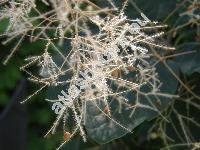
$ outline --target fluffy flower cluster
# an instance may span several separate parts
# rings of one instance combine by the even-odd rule
[[[112,118],[111,101],[117,102],[120,107],[118,108],[118,112],[121,112],[123,107],[130,109],[133,109],[130,114],[131,118],[136,107],[147,107],[137,99],[136,103],[133,103],[123,95],[132,92],[143,95],[150,94],[159,94],[159,89],[161,85],[160,81],[159,81],[155,66],[151,59],[153,59],[153,54],[148,50],[147,45],[160,48],[171,48],[156,44],[156,38],[162,35],[162,33],[156,33],[146,34],[145,30],[164,27],[152,22],[142,14],[142,16],[147,20],[142,20],[138,19],[134,20],[130,20],[123,14],[119,14],[121,15],[110,18],[100,18],[98,15],[90,20],[98,26],[99,33],[91,35],[87,34],[84,36],[75,36],[72,40],[72,52],[68,59],[70,66],[70,70],[73,70],[72,76],[70,81],[68,84],[68,90],[63,90],[61,97],[59,94],[57,102],[53,104],[52,109],[55,110],[58,115],[56,122],[50,131],[54,132],[58,122],[67,110],[71,109],[73,113],[77,128],[85,141],[86,139],[84,130],[85,120],[87,113],[86,107],[88,102],[94,103],[94,105],[98,102],[102,103],[105,107],[102,111],[103,114]],[[120,127],[125,128],[125,130],[130,131],[130,129],[116,121]],[[148,86],[148,90],[144,94],[141,89]],[[146,26],[151,23],[155,25],[152,26]],[[152,107],[152,110],[159,111]],[[133,78],[129,78],[130,75]],[[74,135],[75,130],[72,135]]]
[[[170,47],[158,44],[157,39],[164,33],[154,30],[165,27],[156,23],[158,22],[151,22],[144,14],[140,14],[143,19],[130,20],[124,14],[122,9],[120,13],[111,13],[110,10],[116,10],[114,3],[110,0],[107,1],[111,8],[102,8],[96,4],[88,0],[84,0],[80,1],[76,0],[51,0],[49,1],[43,0],[44,4],[53,6],[53,10],[44,14],[40,14],[35,7],[34,1],[30,0],[25,1],[9,2],[10,6],[3,11],[3,15],[7,14],[11,22],[8,30],[19,30],[19,25],[21,31],[28,29],[32,26],[32,21],[43,18],[44,20],[35,27],[31,29],[32,33],[31,37],[33,37],[33,31],[37,28],[41,30],[34,36],[35,40],[40,39],[44,39],[48,41],[45,50],[41,55],[26,58],[26,64],[20,68],[31,76],[28,78],[32,81],[43,85],[40,89],[28,97],[25,101],[29,99],[46,87],[54,87],[63,86],[63,90],[59,94],[57,98],[52,100],[46,99],[53,103],[52,108],[58,116],[52,127],[47,134],[51,133],[55,133],[57,126],[62,118],[65,125],[63,125],[65,138],[59,149],[79,131],[85,142],[86,140],[86,134],[84,130],[85,122],[87,116],[88,102],[93,104],[107,117],[120,127],[128,131],[132,130],[111,117],[116,112],[112,112],[111,104],[114,100],[118,105],[116,108],[120,114],[124,107],[131,110],[130,117],[133,115],[136,107],[145,107],[157,111],[155,107],[146,106],[139,99],[137,95],[160,94],[159,89],[161,85],[155,68],[156,62],[151,48],[155,48],[170,49]],[[68,54],[64,55],[55,45],[53,41],[58,37],[50,38],[46,31],[49,29],[54,30],[55,34],[59,28],[59,38],[69,40],[71,46]],[[66,129],[66,123],[69,119],[69,114],[73,114],[74,122],[74,127],[72,130]],[[33,7],[40,15],[38,17],[28,18],[28,14]],[[56,57],[59,57],[59,62],[56,61],[54,55],[48,52],[49,46],[52,46],[57,53]],[[39,67],[39,73],[32,73],[28,68],[35,64]],[[134,102],[127,98],[125,95],[130,92],[136,95]],[[66,37],[66,31],[72,31],[72,37]],[[98,103],[100,102],[105,106],[103,109],[99,108]],[[96,32],[91,31],[91,26],[95,26]],[[45,22],[45,26],[38,28]],[[142,88],[147,87],[145,91]]]
[[[0,19],[5,18],[3,17],[8,17],[10,19],[10,23],[8,27],[7,28],[7,34],[8,36],[12,36],[13,34],[9,34],[13,32],[14,32],[14,35],[19,31],[22,33],[28,29],[26,28],[31,28],[32,26],[32,24],[27,20],[29,20],[29,16],[28,15],[31,10],[31,8],[35,7],[35,0],[22,0],[16,1],[18,2],[12,0],[12,1],[9,2],[9,6],[7,6],[3,9],[0,12]]]

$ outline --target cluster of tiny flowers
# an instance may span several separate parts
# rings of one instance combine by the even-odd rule
[[[20,30],[26,30],[25,35],[31,36],[31,40],[44,39],[47,41],[46,47],[41,55],[37,56],[32,56],[25,59],[26,63],[20,68],[28,74],[31,81],[43,85],[41,88],[27,98],[26,101],[46,87],[55,87],[61,86],[65,87],[60,92],[56,99],[45,99],[52,103],[52,110],[58,115],[51,128],[45,135],[54,134],[61,120],[63,119],[63,128],[65,137],[63,142],[58,149],[60,148],[78,132],[82,136],[84,141],[86,141],[86,133],[84,129],[87,115],[88,103],[92,103],[99,109],[97,103],[101,103],[105,106],[101,113],[107,117],[124,130],[131,131],[131,129],[120,123],[121,122],[112,118],[113,114],[111,106],[111,101],[115,101],[118,105],[116,109],[121,113],[123,108],[132,110],[129,117],[133,116],[136,107],[142,107],[158,111],[156,108],[143,104],[138,97],[138,95],[152,95],[161,94],[159,90],[162,84],[159,80],[159,76],[156,70],[155,66],[157,62],[154,57],[153,52],[148,48],[171,49],[170,47],[158,44],[157,39],[164,33],[156,31],[165,27],[149,20],[142,12],[139,19],[131,20],[124,14],[122,9],[119,14],[114,3],[110,0],[106,1],[111,8],[102,8],[91,1],[87,0],[77,1],[79,0],[41,0],[46,5],[51,5],[53,10],[32,18],[28,16],[31,8],[38,12],[37,8],[33,0],[25,0],[27,1],[9,2],[10,6],[4,9],[1,17],[6,16],[10,18],[10,25],[7,30],[12,30],[12,35],[20,26]],[[70,41],[69,53],[67,55],[63,54],[61,50],[55,46],[55,39],[66,39]],[[38,27],[44,23],[42,22],[36,27],[32,27],[32,21],[43,18],[46,26]],[[72,130],[67,129],[66,124],[70,119],[70,114],[72,114],[74,121],[74,126]],[[125,95],[130,92],[135,93],[135,102],[129,100]],[[39,68],[39,73],[31,72],[29,68],[36,63]],[[48,36],[48,30],[54,30],[55,34],[53,39]],[[50,45],[55,50],[56,54],[48,52]],[[90,26],[94,26],[99,31],[93,32]],[[34,35],[33,32],[37,27],[41,30]],[[145,92],[141,89],[145,86],[149,88]],[[59,63],[55,61],[54,57],[59,57]],[[67,37],[67,31],[71,31],[70,37]],[[83,3],[88,7],[81,8]],[[31,27],[31,35],[27,34]],[[59,31],[58,36],[56,33]]]

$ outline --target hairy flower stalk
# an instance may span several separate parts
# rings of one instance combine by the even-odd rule
[[[66,39],[65,34],[68,32],[73,32],[72,29],[76,26],[79,30],[83,30],[86,25],[84,24],[88,21],[88,17],[90,17],[100,13],[104,13],[109,14],[109,11],[116,9],[116,6],[115,8],[102,8],[92,2],[88,0],[79,1],[75,0],[60,0],[52,1],[54,0],[48,1],[44,0],[42,1],[45,5],[53,7],[53,9],[49,11],[45,12],[40,12],[37,7],[35,0],[27,0],[23,1],[21,0],[17,1],[14,0],[3,3],[2,9],[0,12],[0,20],[4,18],[9,18],[9,25],[6,32],[2,35],[7,36],[7,40],[3,43],[5,44],[18,37],[18,36],[22,36],[21,38],[3,63],[7,64],[10,59],[18,48],[21,43],[25,37],[30,37],[30,41],[33,42],[39,39],[47,39],[45,40],[54,39]],[[47,32],[52,32],[53,30],[55,37],[49,37]],[[110,3],[110,0],[107,1],[112,7],[115,5],[112,3]],[[82,5],[86,5],[87,7],[82,8]],[[33,16],[30,15],[32,10]],[[75,17],[77,14],[79,17]]]
[[[0,18],[1,19],[5,17],[11,18],[10,19],[10,23],[8,27],[6,32],[8,36],[12,36],[12,32],[14,32],[16,34],[18,31],[23,33],[27,29],[32,27],[32,24],[28,21],[29,17],[28,15],[31,10],[32,7],[36,7],[35,6],[34,0],[27,0],[23,1],[17,1],[19,2],[11,1],[9,2],[9,6],[6,7],[1,11]]]

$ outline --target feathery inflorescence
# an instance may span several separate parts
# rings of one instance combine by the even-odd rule
[[[157,32],[161,29],[166,27],[155,22],[151,21],[142,13],[140,19],[130,20],[121,9],[120,13],[114,3],[110,0],[106,1],[109,7],[102,7],[88,0],[49,0],[51,1],[43,0],[42,2],[53,9],[49,11],[41,13],[37,8],[35,1],[31,0],[25,1],[10,1],[1,12],[1,18],[6,17],[10,17],[10,23],[5,33],[9,39],[20,35],[30,37],[30,41],[43,40],[47,41],[46,47],[41,55],[29,57],[25,59],[25,64],[20,68],[30,76],[29,80],[42,85],[40,89],[28,97],[26,101],[46,87],[51,87],[55,88],[59,86],[63,87],[56,99],[46,99],[53,103],[52,108],[58,116],[52,127],[48,132],[46,136],[51,133],[55,133],[57,127],[62,119],[65,127],[71,113],[74,120],[74,126],[72,130],[67,130],[64,126],[64,141],[59,148],[60,148],[78,132],[82,136],[84,141],[86,141],[86,135],[84,127],[86,122],[88,107],[88,103],[93,103],[101,112],[101,114],[112,120],[112,122],[130,133],[132,129],[113,117],[113,109],[117,109],[120,114],[124,108],[130,110],[129,117],[131,118],[135,112],[135,108],[139,107],[153,110],[157,112],[160,111],[153,106],[146,105],[139,100],[138,95],[156,95],[171,96],[160,92],[161,83],[155,66],[159,62],[151,49],[174,49],[158,43],[159,37],[163,35],[163,32]],[[68,40],[69,48],[68,53],[63,52],[56,47],[56,39],[63,41]],[[28,69],[36,64],[39,70],[38,72],[32,72]],[[125,95],[130,93],[134,93],[134,102]],[[56,52],[49,53],[49,47],[51,46]],[[48,36],[50,31],[54,31],[54,37]],[[113,101],[118,104],[116,108],[111,105]],[[37,15],[30,16],[31,11],[37,13]],[[97,103],[103,104],[104,108],[100,108]],[[6,59],[6,64],[13,53]],[[59,59],[59,62],[55,59]]]

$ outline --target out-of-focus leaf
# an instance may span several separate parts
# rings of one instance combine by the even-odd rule
[[[183,74],[188,75],[190,75],[196,72],[199,73],[200,73],[200,44],[198,43],[188,43],[186,44],[185,44],[179,47],[177,51],[180,53],[185,52],[191,52],[193,53],[182,55],[183,56],[179,56],[175,59],[177,63],[180,68],[180,70]]]
[[[175,0],[130,0],[129,3],[129,8],[128,6],[127,11],[129,15],[129,16],[133,16],[133,13],[138,11],[132,7],[136,4],[137,7],[150,19],[154,21],[155,20],[162,20],[162,21],[176,8],[176,4]]]
[[[7,18],[3,18],[5,19],[0,20],[0,34],[2,34],[6,29],[8,25],[9,21],[9,19]]]
[[[1,94],[0,92],[0,105],[6,105],[9,99],[8,95],[7,94],[2,92]]]

